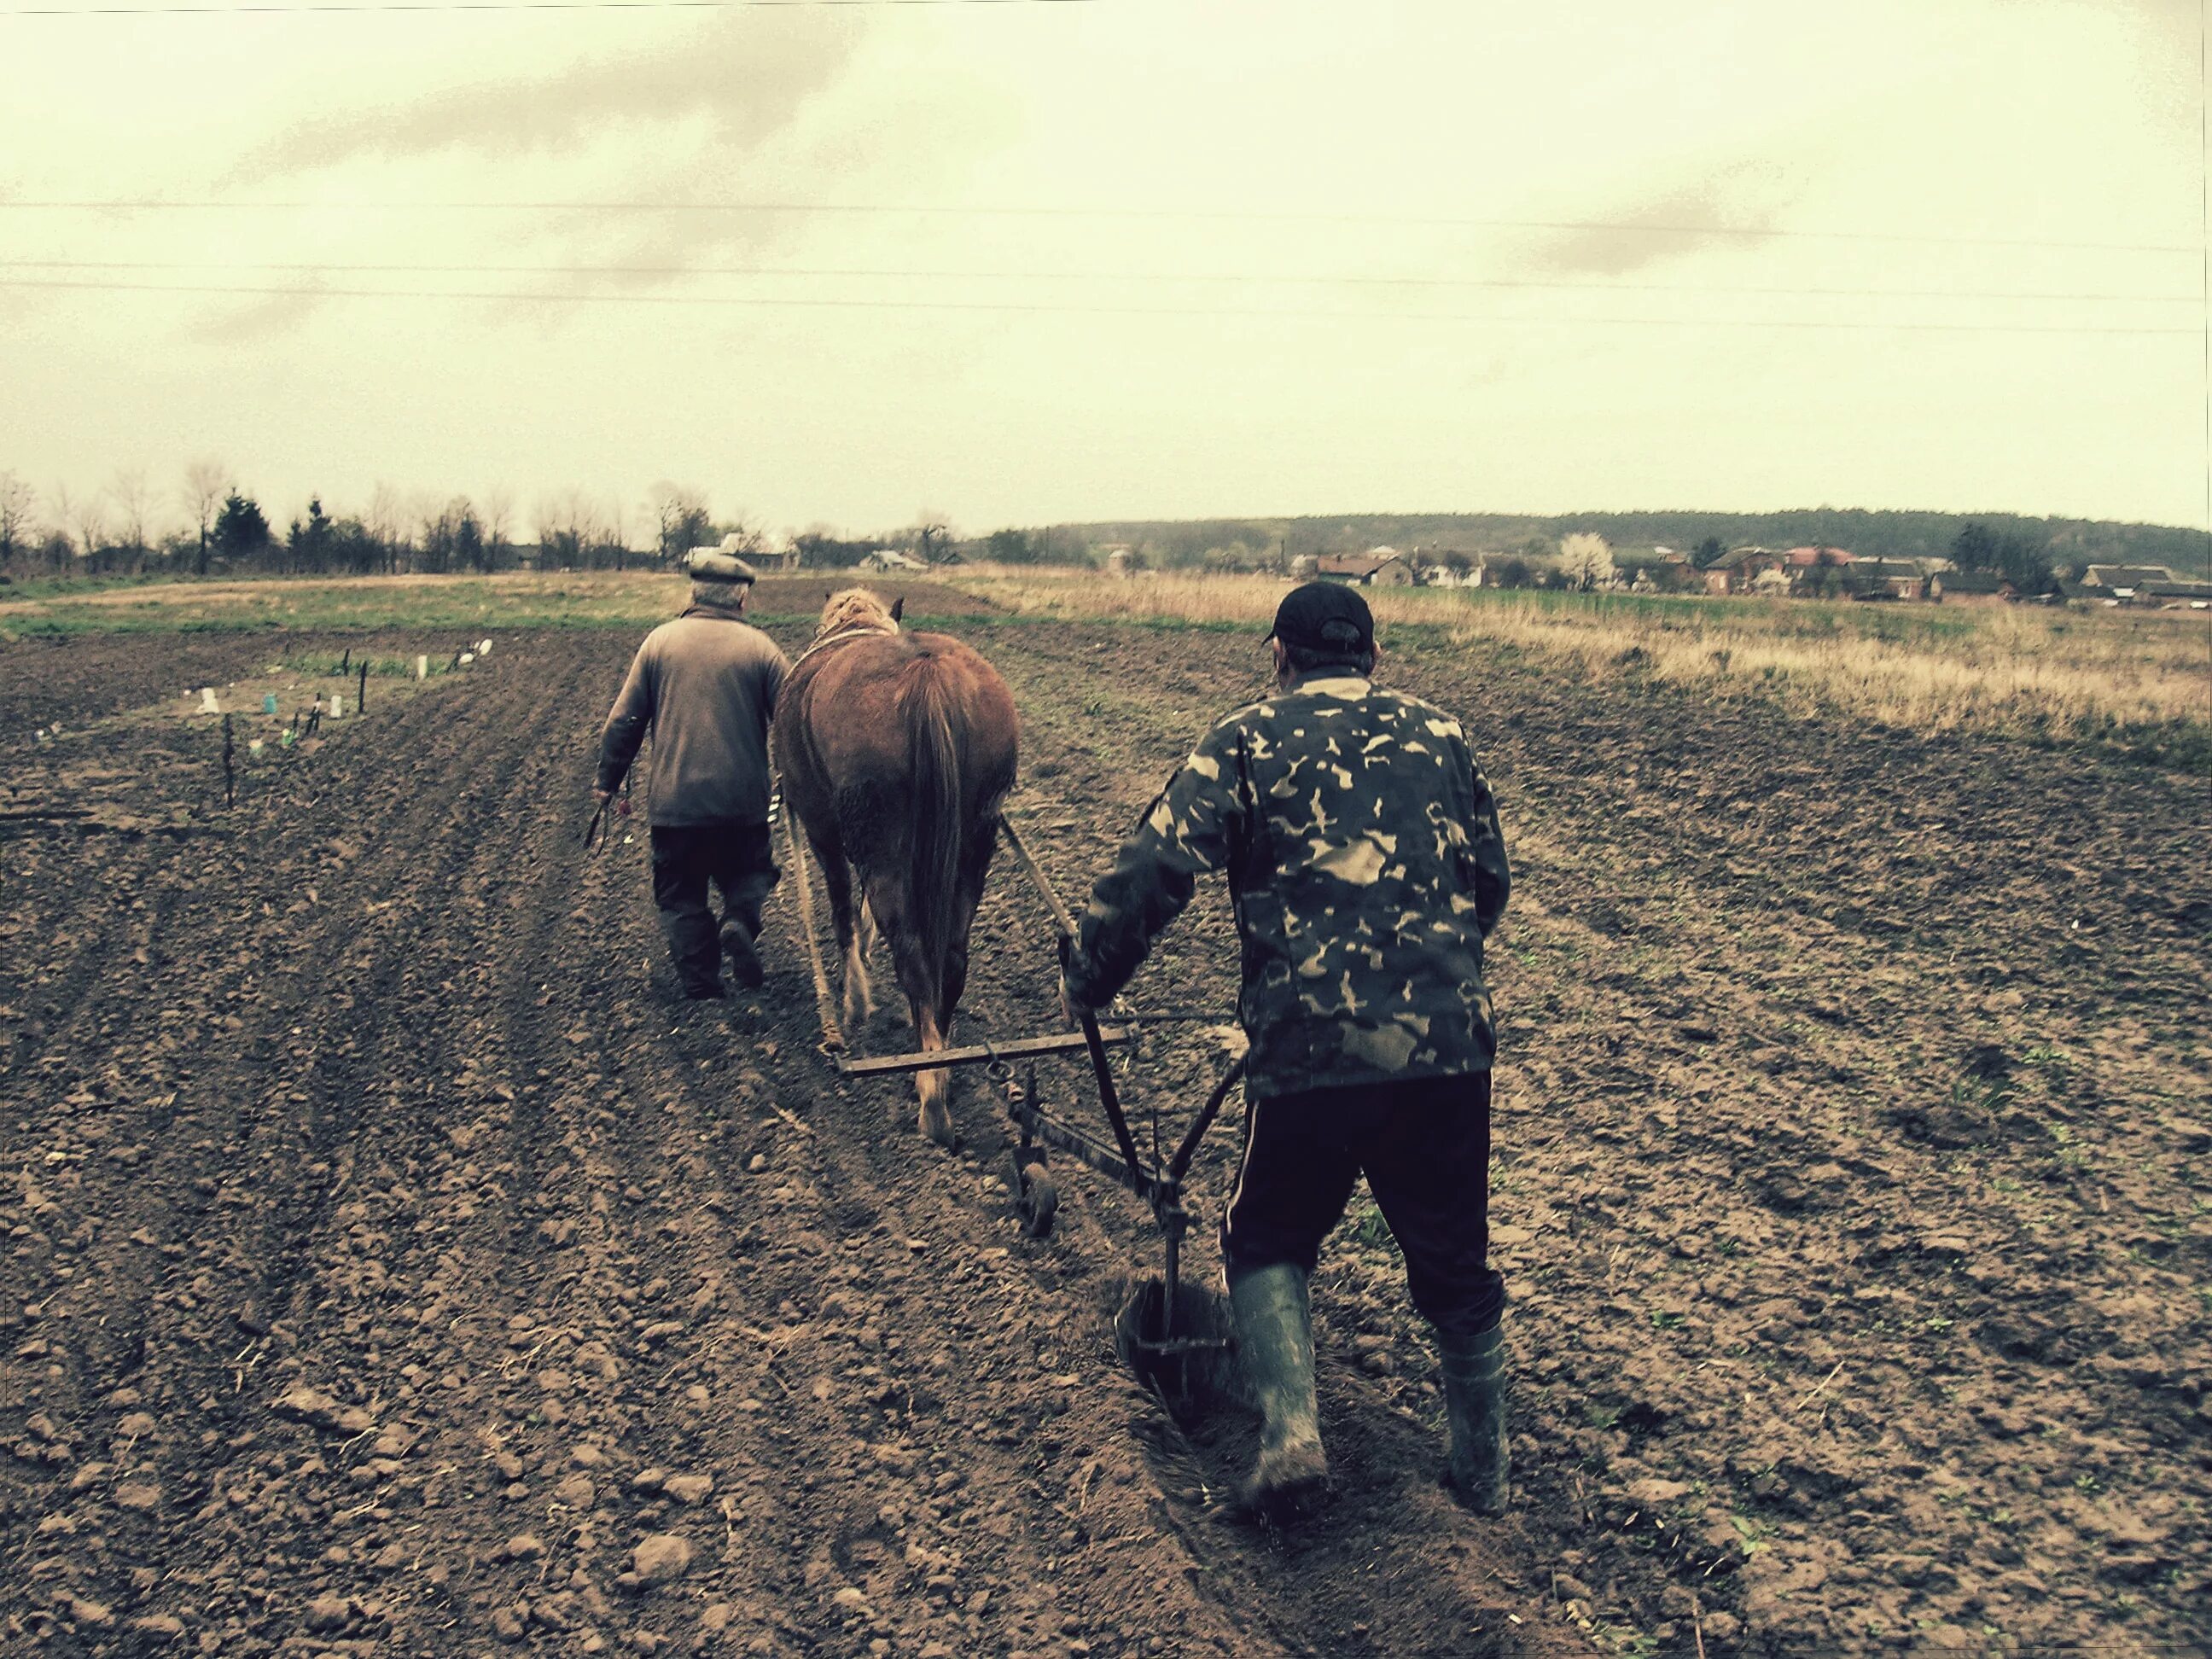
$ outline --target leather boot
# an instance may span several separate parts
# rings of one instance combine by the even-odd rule
[[[1233,1275],[1228,1287],[1238,1340],[1238,1355],[1264,1418],[1260,1453],[1252,1473],[1239,1487],[1237,1506],[1246,1513],[1278,1516],[1294,1512],[1317,1493],[1327,1480],[1327,1464],[1320,1437],[1306,1273],[1293,1263],[1279,1263]]]
[[[1463,1505],[1479,1515],[1502,1514],[1509,1499],[1508,1450],[1504,1405],[1505,1356],[1501,1328],[1495,1327],[1476,1336],[1439,1335],[1438,1343],[1449,1417],[1450,1443],[1446,1483]]]

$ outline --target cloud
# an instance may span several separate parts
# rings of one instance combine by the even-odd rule
[[[260,295],[242,304],[218,304],[192,332],[203,343],[226,347],[268,342],[297,331],[327,302],[327,296],[317,292],[319,283],[294,289]]]
[[[1527,263],[1544,274],[1617,276],[1671,259],[1707,245],[1737,246],[1756,244],[1756,233],[1775,228],[1782,214],[1799,193],[1798,183],[1769,163],[1741,162],[1626,206],[1600,206],[1588,214],[1589,228],[1562,232],[1540,239]]]
[[[252,152],[233,173],[233,182],[252,184],[311,173],[364,157],[396,159],[463,151],[496,159],[571,149],[609,129],[629,124],[672,124],[706,117],[717,145],[749,149],[785,126],[805,103],[834,82],[856,50],[853,31],[825,28],[773,32],[720,24],[650,52],[610,56],[538,76],[521,76],[453,87],[404,103],[356,105],[296,123]]]

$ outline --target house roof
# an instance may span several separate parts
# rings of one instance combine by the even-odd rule
[[[1890,592],[1899,583],[1920,584],[1926,580],[1917,566],[1909,561],[1862,559],[1836,572],[1842,592],[1855,594]]]
[[[2138,566],[2112,564],[2092,564],[2086,569],[2084,580],[2087,585],[2108,587],[2140,587],[2149,584],[2173,582],[2177,579],[2174,572],[2166,566]]]
[[[1385,548],[1358,555],[1332,555],[1321,556],[1317,562],[1317,568],[1321,574],[1363,577],[1370,575],[1389,562],[1402,562],[1402,556],[1394,550]]]
[[[1822,555],[1827,555],[1832,563],[1844,564],[1855,562],[1855,556],[1846,550],[1834,547],[1802,546],[1788,550],[1784,556],[1790,564],[1799,567],[1809,567],[1818,564]]]
[[[1948,592],[1996,594],[2011,585],[2008,580],[1996,574],[1974,572],[1947,571],[1939,574],[1937,580],[1942,590]]]
[[[2146,583],[2140,591],[2152,597],[2168,598],[2212,599],[2212,581],[2176,580]]]
[[[1729,570],[1740,568],[1747,564],[1775,556],[1769,550],[1761,547],[1747,546],[1733,549],[1712,562],[1706,568]]]

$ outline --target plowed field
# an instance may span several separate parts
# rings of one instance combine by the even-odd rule
[[[1228,1417],[1178,1428],[1115,1360],[1109,1326],[1129,1274],[1158,1267],[1148,1222],[1123,1194],[1070,1170],[1057,1236],[1028,1242],[1008,1215],[997,1102],[979,1073],[962,1084],[958,1152],[927,1145],[897,1085],[840,1083],[820,1056],[789,883],[771,904],[766,991],[723,1006],[675,1002],[648,905],[642,830],[580,849],[590,749],[635,638],[590,631],[504,634],[493,657],[252,764],[224,811],[207,726],[132,707],[221,673],[215,642],[85,639],[0,653],[5,707],[64,736],[9,752],[4,811],[91,816],[0,818],[0,1650],[58,1653],[1370,1654],[2088,1647],[2137,1653],[2205,1637],[2212,1462],[2212,1154],[2204,999],[2212,860],[2203,782],[2071,754],[1808,723],[1409,644],[1386,673],[1463,716],[1498,788],[1518,888],[1493,958],[1504,1031],[1494,1237],[1510,1288],[1519,1513],[1478,1522],[1437,1492],[1434,1369],[1377,1218],[1356,1206],[1316,1285],[1335,1506],[1289,1537],[1226,1523],[1209,1499],[1240,1468],[1250,1426]],[[1065,894],[1079,893],[1198,728],[1256,687],[1257,653],[1233,635],[979,622],[968,632],[1012,682],[1026,720],[1022,821]],[[964,1033],[1010,1036],[1053,1025],[1043,914],[1002,861],[980,924]],[[1228,1007],[1232,940],[1219,891],[1206,890],[1131,991],[1138,1006]],[[1149,1036],[1127,1071],[1141,1130],[1176,1131],[1225,1058],[1214,1036],[1194,1025]],[[1210,1221],[1237,1137],[1218,1132],[1196,1186]],[[1080,1118],[1081,1073],[1055,1064],[1045,1087]],[[887,1014],[859,1046],[906,1046]]]

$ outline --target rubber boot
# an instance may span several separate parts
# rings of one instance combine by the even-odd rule
[[[1439,1336],[1439,1349],[1449,1424],[1450,1444],[1445,1482],[1463,1506],[1478,1514],[1496,1515],[1504,1512],[1509,1498],[1509,1460],[1504,1413],[1505,1351],[1499,1327],[1474,1336]]]
[[[1328,1470],[1318,1430],[1316,1393],[1306,1273],[1295,1264],[1279,1263],[1233,1275],[1229,1286],[1241,1361],[1264,1418],[1261,1449],[1253,1471],[1238,1489],[1237,1507],[1245,1513],[1279,1518],[1295,1513],[1324,1486]]]
[[[764,971],[755,946],[754,935],[757,929],[749,929],[742,919],[733,918],[726,921],[720,931],[720,943],[733,977],[740,987],[758,989],[764,982]]]

